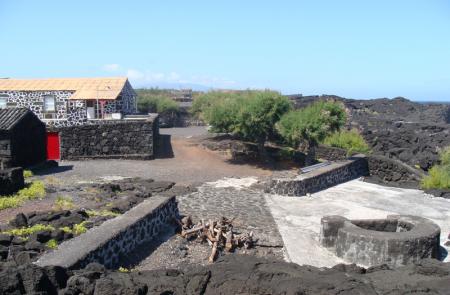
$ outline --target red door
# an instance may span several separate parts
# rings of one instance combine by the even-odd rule
[[[59,134],[56,132],[48,132],[47,135],[47,159],[50,160],[59,160],[60,158],[60,147]]]

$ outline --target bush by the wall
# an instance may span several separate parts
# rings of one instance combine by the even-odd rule
[[[157,88],[153,88],[149,89],[141,89],[136,91],[138,95],[137,99],[138,111],[148,113],[150,112],[165,113],[175,113],[179,111],[178,103],[170,98],[170,93],[166,90],[161,90]]]
[[[334,132],[339,131],[346,121],[346,115],[344,107],[341,103],[326,101],[318,101],[304,108],[286,113],[277,124],[277,130],[286,143],[295,148],[302,146],[307,150],[307,155],[306,164],[310,164],[314,163],[315,155],[315,147],[327,136]]]
[[[193,110],[197,114],[210,125],[213,132],[226,133],[230,133],[239,137],[245,140],[257,143],[262,147],[264,143],[274,132],[275,123],[280,119],[282,115],[291,109],[291,104],[288,99],[277,92],[267,90],[263,91],[254,91],[248,90],[234,93],[210,92],[205,94],[195,100]]]
[[[450,189],[450,146],[441,151],[440,156],[440,164],[434,166],[428,171],[428,175],[423,178],[420,186],[424,189]]]
[[[33,182],[27,187],[18,191],[15,195],[3,197],[0,197],[0,211],[8,208],[13,208],[21,206],[24,202],[28,200],[41,199],[45,196],[45,186],[43,182],[39,181]]]
[[[370,148],[365,140],[357,130],[354,129],[349,131],[345,130],[335,132],[326,137],[322,142],[324,144],[333,147],[341,148],[347,150],[347,155],[351,155],[355,153],[362,153],[366,154],[370,153]]]

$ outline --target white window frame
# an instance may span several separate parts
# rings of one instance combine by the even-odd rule
[[[46,113],[55,113],[56,111],[56,99],[55,95],[44,95],[43,101],[44,99],[43,107],[43,111]],[[48,109],[47,99],[49,99],[50,97],[53,101],[53,109],[51,110]]]
[[[6,94],[0,94],[0,109],[2,109],[7,108],[7,104],[9,96]],[[3,102],[4,100],[4,104]]]

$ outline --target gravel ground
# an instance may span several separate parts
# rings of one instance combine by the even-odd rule
[[[96,160],[74,161],[60,161],[60,167],[50,172],[61,181],[71,183],[83,181],[92,181],[102,177],[132,177],[151,178],[157,180],[168,180],[185,185],[198,185],[208,181],[214,181],[224,177],[270,176],[271,171],[262,169],[255,166],[243,164],[232,164],[228,162],[229,156],[222,153],[209,151],[197,145],[207,134],[205,127],[191,127],[187,128],[176,128],[160,129],[163,151],[159,153],[159,158],[150,161],[132,160]]]
[[[241,249],[235,252],[242,254],[247,254],[265,257],[283,258],[283,242],[274,220],[267,206],[261,190],[258,186],[256,178],[243,178],[241,179],[227,179],[211,183],[207,183],[199,187],[197,192],[183,195],[177,197],[181,214],[185,216],[190,215],[195,223],[203,218],[206,221],[210,219],[217,219],[221,217],[234,218],[233,225],[236,232],[248,232],[252,231],[257,242],[255,248],[247,250]],[[201,244],[196,241],[189,242],[177,235],[173,235],[173,229],[168,230],[172,235],[162,236],[160,241],[156,241],[155,244],[147,245],[144,248],[153,253],[136,266],[136,270],[146,270],[169,267],[174,268],[181,268],[189,264],[196,264],[205,265],[212,249],[206,244]],[[144,250],[139,248],[138,253]]]
[[[235,218],[233,223],[237,231],[248,232],[252,231],[260,246],[250,250],[235,252],[252,254],[257,256],[283,258],[283,242],[267,206],[262,193],[256,182],[271,175],[271,171],[250,165],[229,163],[229,156],[221,152],[213,152],[198,145],[207,134],[205,127],[191,127],[189,128],[180,128],[160,129],[162,151],[158,152],[159,158],[150,161],[130,160],[106,160],[62,161],[57,169],[47,171],[35,177],[53,183],[60,187],[89,182],[110,181],[127,177],[153,178],[157,181],[172,181],[182,186],[198,187],[198,191],[191,193],[176,193],[181,215],[191,215],[194,220],[224,217]],[[174,228],[168,227],[160,239],[141,247],[123,259],[123,265],[139,269],[178,268],[190,264],[205,264],[211,250],[208,245],[195,242],[188,242],[175,234]],[[16,210],[34,210],[34,205],[30,203]],[[50,198],[47,203],[47,207],[51,205]]]

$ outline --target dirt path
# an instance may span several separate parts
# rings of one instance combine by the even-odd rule
[[[228,162],[229,156],[219,152],[213,152],[199,146],[199,142],[207,133],[204,127],[192,127],[190,128],[181,128],[161,129],[162,149],[163,157],[152,160],[97,160],[75,161],[61,161],[60,167],[45,172],[32,178],[47,182],[62,188],[61,196],[71,196],[70,192],[66,192],[65,188],[77,185],[77,182],[95,182],[104,179],[113,179],[119,177],[132,177],[151,178],[158,181],[172,181],[180,185],[197,186],[206,182],[215,181],[225,177],[231,177],[238,178],[251,176],[261,178],[271,176],[271,171],[262,169],[251,165],[232,164]],[[56,198],[53,194],[44,199],[27,202],[20,207],[0,211],[0,221],[5,221],[10,219],[20,212],[30,212],[51,209]],[[79,200],[75,200],[78,206]]]
[[[204,134],[198,131],[198,128],[176,128],[172,129],[162,129],[161,134],[165,141],[170,141],[170,147],[166,145],[163,158],[159,158],[147,161],[135,160],[97,160],[75,161],[61,161],[59,169],[57,169],[61,172],[51,175],[66,181],[74,182],[79,181],[90,181],[104,177],[111,177],[115,176],[151,178],[157,180],[167,180],[186,185],[195,185],[209,181],[214,181],[224,177],[247,177],[251,176],[262,177],[271,176],[271,171],[262,169],[254,166],[243,164],[233,164],[228,162],[229,156],[222,153],[207,150],[199,146],[198,144]]]

